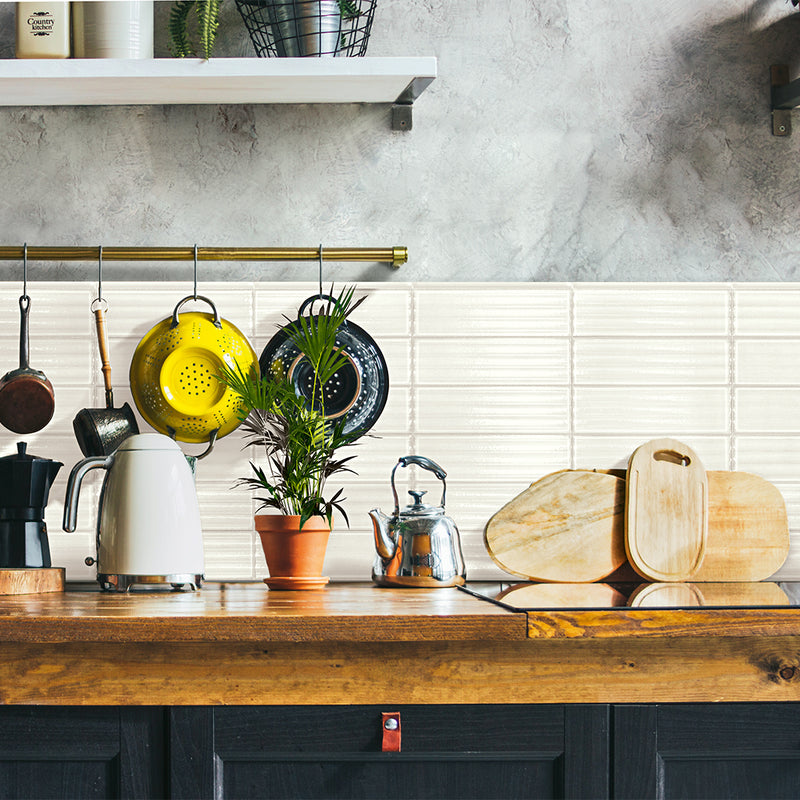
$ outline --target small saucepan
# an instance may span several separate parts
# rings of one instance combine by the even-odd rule
[[[93,303],[91,309],[94,315],[104,381],[106,408],[85,408],[78,412],[73,421],[73,429],[82,453],[87,457],[107,456],[112,454],[125,439],[139,432],[138,424],[133,411],[127,402],[120,408],[115,408],[114,404],[110,365],[104,315],[107,305],[105,301],[98,298]]]
[[[26,292],[18,299],[21,314],[20,329],[20,367],[5,374],[0,381],[0,424],[13,432],[23,434],[34,433],[44,428],[52,418],[55,406],[54,391],[52,385],[43,372],[29,367],[29,328],[28,321],[31,301]]]

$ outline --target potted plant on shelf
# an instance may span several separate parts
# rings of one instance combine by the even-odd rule
[[[341,489],[326,497],[326,481],[334,474],[353,471],[348,464],[355,456],[338,457],[338,451],[352,444],[361,434],[360,430],[345,432],[343,420],[326,419],[324,386],[347,361],[336,341],[336,332],[349,315],[365,298],[354,300],[354,288],[348,288],[327,302],[316,316],[302,316],[282,328],[288,339],[310,363],[313,373],[312,404],[298,394],[278,362],[268,374],[259,377],[255,372],[246,373],[237,365],[223,367],[219,379],[237,394],[241,402],[245,445],[260,449],[264,458],[264,467],[250,461],[253,474],[239,479],[236,485],[264,493],[255,498],[260,501],[255,520],[270,574],[265,581],[272,589],[311,589],[323,587],[329,579],[321,575],[335,509],[347,520]],[[273,509],[280,513],[258,514],[264,509]]]
[[[169,16],[168,27],[173,55],[177,57],[197,56],[198,52],[188,33],[188,23],[190,12],[195,9],[197,21],[197,34],[203,59],[208,60],[211,56],[219,23],[219,16],[222,0],[179,0],[172,5]]]

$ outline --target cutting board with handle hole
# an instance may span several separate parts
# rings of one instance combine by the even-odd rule
[[[683,581],[693,577],[704,561],[708,526],[708,483],[705,468],[696,453],[686,445],[674,439],[664,438],[649,441],[635,450],[630,459],[627,474],[625,544],[629,562],[638,573],[649,580],[665,582]]]
[[[504,571],[530,580],[556,582],[589,582],[598,581],[613,572],[625,562],[624,532],[625,480],[609,473],[578,470],[566,470],[550,474],[537,481],[503,507],[489,520],[484,533],[485,547],[492,558]]]
[[[626,470],[559,471],[542,479],[547,482],[547,497],[539,493],[538,481],[494,515],[485,529],[485,544],[492,558],[503,570],[527,579],[557,582],[576,582],[598,580],[609,577],[617,581],[639,580],[624,556],[624,506]],[[759,476],[741,471],[712,471],[707,471],[708,491],[708,526],[704,559],[692,581],[699,582],[761,581],[776,573],[789,554],[789,529],[785,501],[777,487]],[[587,540],[594,554],[600,553],[598,565],[573,568],[580,560],[581,543],[586,524],[591,528]],[[574,507],[565,492],[573,496],[576,488],[586,493]],[[530,506],[540,499],[549,503],[535,514]],[[583,477],[579,485],[566,475],[579,472]],[[617,479],[612,484],[606,480],[607,474]],[[559,544],[554,540],[563,536],[567,541]],[[609,562],[617,565],[606,573]],[[582,578],[577,576],[593,574],[598,577]],[[547,577],[536,578],[544,571]]]

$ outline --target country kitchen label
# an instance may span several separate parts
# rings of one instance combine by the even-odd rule
[[[30,13],[27,18],[27,23],[30,33],[34,36],[51,36],[54,32],[56,21],[55,17],[49,10],[43,10]]]

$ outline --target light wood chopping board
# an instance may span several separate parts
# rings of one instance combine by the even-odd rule
[[[708,471],[708,528],[703,561],[692,580],[698,582],[761,581],[776,573],[789,554],[789,531],[785,501],[777,487],[760,477],[746,472]],[[494,561],[507,572],[532,580],[549,580],[555,582],[574,582],[578,580],[570,548],[580,550],[581,519],[598,515],[601,509],[562,509],[571,502],[568,498],[552,499],[540,518],[529,506],[538,498],[537,482],[493,516],[485,531],[486,547]],[[638,580],[624,553],[624,505],[619,504],[619,496],[624,498],[625,470],[579,471],[583,478],[581,486],[589,498],[599,497],[607,509],[612,485],[614,494],[614,513],[604,522],[595,521],[590,539],[596,552],[611,553],[611,563],[621,562],[609,572],[587,580],[599,580],[609,577],[617,581]],[[573,491],[576,485],[573,480],[553,479],[575,471],[563,471],[545,477],[550,492],[558,492],[563,481],[563,490]],[[534,567],[543,556],[548,566],[547,571],[552,577],[541,579],[532,574],[541,571]],[[602,567],[594,570],[582,566],[582,574],[605,572],[607,560]],[[604,478],[604,474],[616,477],[617,483],[609,484]],[[566,542],[556,544],[551,537],[566,537]],[[548,532],[536,531],[543,523]]]
[[[625,481],[615,475],[601,472],[565,470],[546,475],[504,506],[489,521],[483,535],[488,554],[504,571],[532,580],[550,582],[591,582],[600,580],[625,563],[624,529]]]
[[[11,595],[56,592],[64,591],[65,581],[65,568],[1,568],[0,573],[0,595]]]
[[[745,582],[723,583],[716,582],[700,583],[694,581],[680,583],[650,583],[639,586],[628,599],[628,605],[637,608],[661,607],[716,606],[726,607],[773,606],[790,605],[789,596],[774,582]]]
[[[638,573],[649,580],[665,582],[683,581],[692,578],[699,569],[705,555],[708,524],[708,485],[705,468],[697,455],[691,448],[675,439],[663,438],[649,441],[635,450],[630,459],[627,476],[625,542],[628,560]]]
[[[537,583],[514,586],[501,592],[495,599],[500,600],[515,608],[522,609],[562,609],[623,607],[627,605],[627,599],[625,595],[606,583]]]

